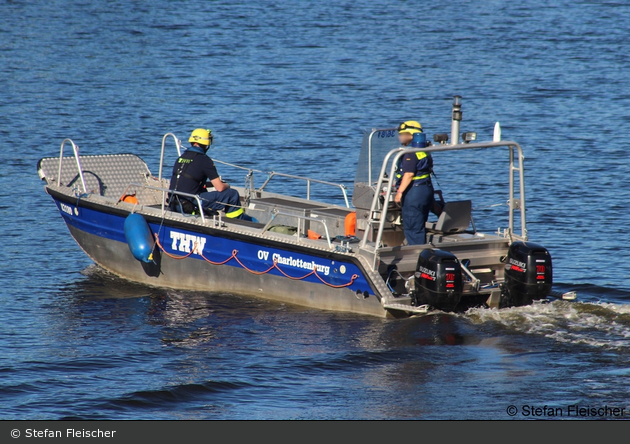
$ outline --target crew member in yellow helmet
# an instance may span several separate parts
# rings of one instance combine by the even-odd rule
[[[434,191],[431,179],[433,161],[430,154],[421,150],[403,155],[398,171],[398,184],[395,202],[402,204],[402,219],[405,236],[408,245],[420,245],[426,243],[426,234],[425,225],[434,200]],[[400,144],[406,148],[412,148],[412,141],[414,141],[414,135],[421,136],[422,128],[419,122],[410,120],[400,124],[398,128]],[[426,146],[424,137],[422,137],[422,147]],[[415,138],[420,140],[420,136]]]
[[[189,140],[191,145],[175,162],[171,179],[169,189],[199,196],[204,210],[208,212],[212,210],[218,211],[225,210],[227,218],[252,219],[245,216],[242,208],[238,191],[231,188],[228,183],[222,181],[211,158],[206,154],[213,141],[212,130],[199,128],[191,133]],[[181,210],[186,213],[193,213],[196,209],[196,200],[180,195],[172,194],[170,198],[170,208],[174,210]],[[214,190],[206,191],[208,187],[213,187]]]

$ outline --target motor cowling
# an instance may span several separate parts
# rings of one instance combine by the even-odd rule
[[[426,304],[437,309],[445,311],[453,311],[460,302],[463,291],[463,281],[461,264],[455,255],[446,251],[435,249],[425,249],[420,254],[417,262],[416,271],[414,275],[416,305],[422,305]]]
[[[551,256],[547,249],[537,244],[529,242],[517,241],[511,244],[506,258],[505,273],[506,306],[519,306],[531,304],[535,300],[544,298],[550,294],[552,286],[552,261]]]

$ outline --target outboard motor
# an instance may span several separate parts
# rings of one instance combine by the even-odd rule
[[[459,303],[461,299],[463,291],[463,281],[461,264],[455,255],[446,251],[435,249],[424,249],[419,256],[414,277],[416,294],[415,299],[415,305],[421,305],[426,304],[437,309],[445,311],[453,311]]]
[[[547,249],[537,244],[529,242],[517,241],[510,245],[505,267],[505,287],[506,293],[504,306],[519,306],[531,304],[535,299],[542,299],[550,294],[552,286],[552,262],[551,257]]]

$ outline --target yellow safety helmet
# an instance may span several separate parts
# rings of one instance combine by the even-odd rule
[[[422,133],[422,127],[420,123],[416,121],[405,121],[399,125],[397,129],[398,129],[399,134],[402,133],[410,133],[408,134]]]
[[[212,134],[212,130],[199,128],[193,131],[189,139],[189,143],[199,143],[197,144],[208,146],[212,144],[213,138]]]

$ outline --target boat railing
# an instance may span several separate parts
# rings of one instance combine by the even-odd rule
[[[267,223],[262,229],[260,233],[264,235],[268,231],[276,217],[277,216],[294,217],[302,220],[306,220],[319,223],[323,225],[328,245],[328,247],[332,249],[332,243],[327,225],[325,220],[320,219],[307,216],[287,213],[274,209],[271,213],[271,218]],[[298,240],[302,239],[302,234],[301,223],[297,223],[297,236]]]
[[[161,208],[162,216],[164,216],[165,212],[166,194],[169,193],[190,198],[194,199],[197,203],[199,209],[203,208],[202,207],[201,201],[198,195],[191,194],[178,191],[170,190],[166,188],[153,186],[146,184],[134,183],[130,183],[125,190],[121,196],[118,201],[122,201],[125,196],[131,187],[140,187],[146,189],[162,192],[162,199]],[[200,211],[201,218],[203,223],[205,223],[205,217],[203,211]],[[219,216],[220,219],[220,213]]]
[[[87,193],[87,188],[86,186],[82,168],[80,163],[79,152],[79,148],[71,139],[67,138],[62,141],[61,145],[59,163],[58,175],[57,182],[57,186],[61,186],[61,181],[62,165],[64,149],[66,142],[69,142],[72,146],[74,155],[76,162],[77,167],[84,193]]]
[[[215,159],[213,159],[214,162],[231,167],[247,171],[245,182],[245,187],[247,195],[246,199],[255,192],[261,193],[275,176],[299,180],[306,182],[306,199],[310,201],[311,191],[311,184],[316,183],[339,188],[342,193],[346,207],[350,208],[350,204],[347,192],[347,187],[343,184],[305,177],[272,171],[268,172],[238,165]],[[168,133],[163,136],[162,141],[159,174],[158,179],[161,180],[162,178],[164,154],[167,137],[172,137],[175,143],[178,155],[181,156],[182,152],[182,142],[172,133]],[[267,175],[265,182],[256,190],[254,183],[254,173],[258,173]]]
[[[172,133],[168,133],[163,136],[161,148],[160,164],[159,169],[159,174],[158,179],[161,180],[162,178],[163,165],[165,148],[166,140],[170,136],[174,139],[178,153],[178,157],[181,156],[181,141]]]
[[[518,143],[510,141],[500,141],[498,142],[476,143],[469,143],[454,145],[439,145],[423,148],[422,151],[427,152],[452,151],[474,149],[484,149],[502,147],[507,147],[509,151],[509,224],[507,236],[511,238],[514,234],[514,209],[520,209],[521,234],[520,239],[527,240],[524,177],[523,162],[524,158],[521,147]],[[388,199],[392,191],[393,181],[389,180],[385,191],[386,201],[378,214],[380,193],[378,191],[382,189],[387,168],[391,161],[389,177],[395,177],[396,167],[400,158],[405,154],[418,152],[418,148],[408,149],[401,147],[387,153],[383,161],[372,203],[366,229],[361,244],[361,249],[366,247],[373,224],[378,224],[377,236],[374,240],[374,252],[377,252],[381,244],[384,229],[387,220],[388,204]],[[515,199],[515,186],[514,175],[515,171],[519,173],[519,199]],[[516,148],[518,156],[518,166],[515,166],[514,152]]]
[[[166,188],[153,186],[146,184],[134,183],[130,183],[124,191],[118,201],[122,201],[132,187],[139,187],[162,192],[162,203],[161,207],[162,217],[164,216],[166,209],[165,203],[166,201],[166,194],[169,193],[195,199],[197,203],[198,208],[202,208],[200,197],[192,194],[170,190]],[[320,223],[323,225],[328,247],[332,249],[332,242],[328,228],[325,220],[302,215],[291,214],[280,211],[274,208],[271,213],[271,217],[269,221],[263,228],[261,232],[262,235],[266,234],[270,226],[277,216],[296,218],[300,220],[307,220],[313,222]],[[297,236],[298,240],[302,239],[302,223],[297,223]],[[221,213],[218,211],[218,225],[222,227]],[[206,219],[202,210],[200,213],[202,223],[205,224]],[[245,208],[245,207],[229,204],[233,207]]]
[[[271,180],[272,178],[276,176],[306,181],[306,188],[307,200],[310,200],[311,183],[317,183],[341,188],[346,207],[350,208],[349,200],[347,194],[347,187],[343,184],[336,183],[315,179],[271,171],[267,173],[268,175],[267,179],[263,184],[258,190],[259,192],[263,190]]]

